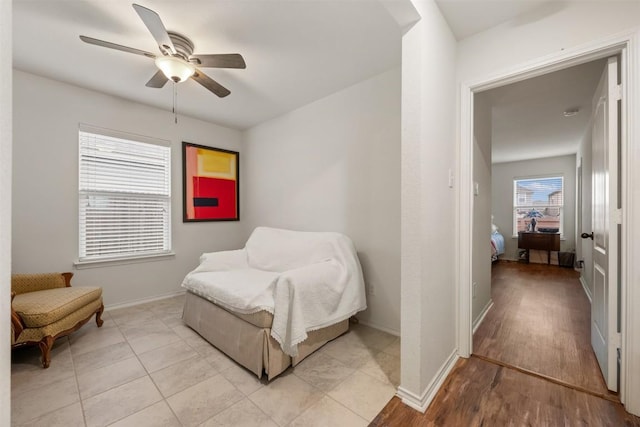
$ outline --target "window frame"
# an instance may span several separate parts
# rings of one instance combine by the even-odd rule
[[[135,263],[155,260],[175,256],[172,245],[172,149],[170,141],[102,128],[84,124],[80,124],[78,131],[78,212],[78,257],[74,264],[78,268],[88,268],[106,265]],[[90,134],[108,141],[114,139],[121,140],[117,143],[127,142],[152,145],[165,148],[157,151],[161,153],[162,161],[160,169],[165,181],[155,192],[135,191],[125,191],[114,189],[104,191],[100,190],[83,188],[83,165],[87,165],[83,160],[82,135]],[[112,204],[116,201],[128,200],[124,203],[139,203],[150,202],[155,204],[157,210],[160,205],[162,210],[161,231],[156,234],[162,238],[161,250],[156,249],[126,252],[122,251],[105,255],[81,255],[86,253],[86,229],[82,229],[86,223],[86,215],[86,200],[91,197],[96,197]],[[140,224],[151,226],[153,222]],[[137,171],[144,171],[143,167]],[[83,215],[83,202],[85,211]]]
[[[512,237],[517,238],[518,234],[517,225],[517,209],[528,209],[553,208],[559,210],[559,227],[560,238],[564,240],[564,221],[565,199],[565,179],[564,174],[557,174],[534,175],[514,177],[512,181]],[[562,205],[534,205],[533,203],[530,205],[518,205],[518,194],[517,189],[519,181],[528,180],[535,180],[538,179],[561,179]]]

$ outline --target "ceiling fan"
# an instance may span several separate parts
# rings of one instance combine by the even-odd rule
[[[147,87],[156,88],[162,88],[169,79],[177,83],[191,78],[219,97],[224,97],[230,94],[229,90],[199,70],[197,66],[205,68],[236,68],[243,69],[247,67],[241,54],[203,54],[193,55],[194,44],[189,39],[181,34],[167,30],[158,14],[152,10],[134,3],[134,8],[158,44],[162,56],[157,56],[152,53],[137,49],[81,35],[79,36],[81,40],[87,43],[144,56],[155,59],[155,64],[159,69],[146,84]]]

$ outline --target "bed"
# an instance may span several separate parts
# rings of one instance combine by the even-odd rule
[[[353,244],[349,238],[338,233],[302,232],[263,227],[257,227],[249,238],[244,249],[202,254],[200,265],[186,276],[182,285],[187,290],[183,315],[184,322],[213,345],[260,378],[265,373],[270,381],[290,366],[294,366],[327,342],[348,331],[350,317],[367,308],[362,271]]]
[[[498,227],[494,224],[492,224],[491,231],[491,239],[490,237],[491,245],[491,262],[494,262],[498,260],[499,256],[504,254],[505,250],[505,242],[504,237],[499,231]]]

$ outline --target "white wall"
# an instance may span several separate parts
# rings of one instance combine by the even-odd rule
[[[241,133],[237,131],[186,117],[179,117],[179,124],[174,124],[172,113],[15,70],[14,87],[13,214],[12,272],[75,271],[73,283],[77,285],[99,285],[103,287],[105,305],[124,303],[179,291],[181,282],[186,273],[197,265],[201,252],[243,247],[244,242],[241,222],[182,223],[182,190],[181,141],[237,150],[241,149]],[[73,271],[73,263],[78,256],[78,128],[79,123],[169,140],[172,144],[172,236],[175,258],[157,261],[77,270]]]
[[[3,313],[2,327],[0,327],[0,343],[4,343],[0,348],[0,426],[10,426],[11,405],[10,392],[11,388],[10,373],[11,366],[10,345],[10,330],[9,326],[10,300],[11,246],[11,178],[12,124],[12,8],[12,1],[0,1],[0,55],[3,59],[0,63],[0,313]]]
[[[491,146],[492,134],[492,117],[491,106],[484,94],[480,93],[474,97],[474,124],[473,177],[474,184],[478,185],[478,194],[473,197],[473,246],[472,279],[475,284],[475,293],[472,297],[472,320],[475,328],[480,316],[491,302],[491,249],[490,245],[492,198]]]
[[[455,62],[456,40],[433,0],[416,1],[412,2],[422,18],[403,35],[402,72],[401,225],[401,279],[402,284],[401,305],[402,346],[401,351],[401,385],[399,393],[405,403],[424,411],[436,391],[445,372],[455,359],[456,345],[455,274],[456,257],[454,250],[456,238],[455,189],[449,187],[449,172],[454,172],[455,154]]]
[[[581,278],[586,286],[586,290],[590,299],[593,292],[593,279],[592,240],[580,238],[580,234],[584,232],[589,233],[592,231],[592,211],[591,207],[592,195],[592,144],[591,140],[592,134],[592,128],[589,126],[580,144],[579,151],[577,155],[577,163],[581,158],[582,170],[582,209],[577,213],[581,217],[582,227],[577,229],[577,243],[576,254],[577,260],[582,260],[584,266],[581,270]]]
[[[254,227],[261,225],[309,231],[337,231],[348,235],[354,242],[363,268],[367,289],[375,293],[367,296],[368,310],[358,316],[365,323],[399,334],[400,326],[400,69],[394,69],[250,129],[245,134],[246,147],[242,172],[245,231],[247,236]]]
[[[472,81],[501,72],[536,59],[603,38],[640,25],[640,2],[635,0],[625,1],[614,1],[557,2],[550,2],[544,7],[460,41],[458,47],[458,76],[461,81]]]
[[[561,241],[561,251],[575,250],[576,243],[575,236],[576,159],[575,155],[563,156],[513,162],[498,163],[493,165],[492,172],[492,207],[495,223],[500,229],[505,238],[505,259],[517,260],[517,237],[512,236],[513,226],[513,179],[531,176],[540,176],[559,175],[564,177],[564,202],[563,225],[563,237]]]

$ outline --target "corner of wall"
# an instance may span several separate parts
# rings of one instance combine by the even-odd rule
[[[457,357],[456,340],[456,260],[456,190],[449,183],[450,172],[456,169],[456,84],[455,80],[456,40],[434,0],[412,1],[422,19],[403,35],[402,55],[401,242],[401,293],[402,373],[400,394],[405,402],[419,408],[427,403],[440,384],[443,368]]]
[[[459,358],[456,350],[447,358],[443,364],[437,371],[428,385],[420,395],[418,395],[402,387],[403,386],[398,387],[397,396],[401,399],[403,403],[412,408],[423,413],[424,413],[435,397],[440,388],[454,367]]]

